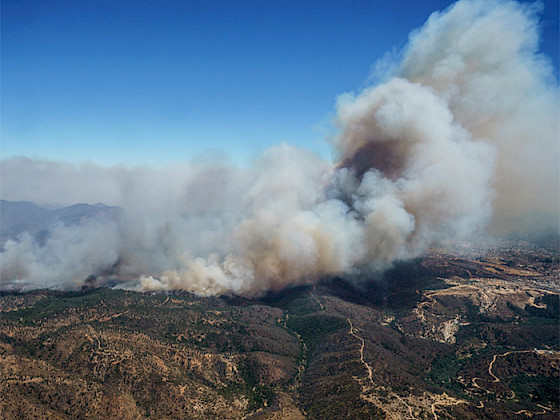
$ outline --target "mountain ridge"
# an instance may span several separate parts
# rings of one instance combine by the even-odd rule
[[[121,216],[124,210],[117,206],[111,206],[101,203],[92,204],[83,203],[79,203],[55,209],[47,209],[39,205],[29,201],[10,201],[2,199],[0,202],[0,244],[5,244],[9,239],[13,240],[26,231],[42,243],[48,235],[49,231],[55,224],[60,223],[67,225],[77,224],[86,219],[104,217],[117,218]]]

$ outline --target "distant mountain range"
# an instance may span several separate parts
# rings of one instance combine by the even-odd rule
[[[10,239],[15,239],[24,232],[28,232],[41,242],[45,239],[48,233],[48,228],[57,223],[61,223],[67,225],[77,224],[89,218],[104,218],[117,219],[122,215],[123,209],[119,207],[106,205],[102,203],[90,204],[82,203],[60,208],[48,209],[31,202],[25,201],[14,201],[0,200],[0,243],[3,244]]]

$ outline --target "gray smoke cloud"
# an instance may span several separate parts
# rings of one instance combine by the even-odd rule
[[[508,1],[460,1],[442,13],[434,13],[423,27],[413,33],[400,59],[384,66],[393,70],[383,81],[356,94],[345,94],[338,97],[336,123],[339,129],[332,141],[338,159],[334,164],[303,150],[284,144],[269,149],[247,169],[221,162],[178,165],[166,168],[82,165],[17,158],[1,161],[1,192],[3,199],[67,203],[102,201],[126,209],[121,219],[89,219],[76,225],[55,225],[42,245],[27,233],[6,243],[1,254],[1,287],[76,289],[95,276],[101,285],[107,278],[118,278],[122,287],[144,290],[180,289],[206,295],[228,293],[257,296],[268,290],[314,281],[322,276],[388,268],[396,260],[415,257],[436,241],[469,237],[484,231],[491,220],[504,221],[533,208],[558,213],[558,89],[549,61],[538,53],[538,9]]]

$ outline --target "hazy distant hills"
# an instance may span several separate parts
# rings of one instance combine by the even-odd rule
[[[0,243],[4,243],[10,239],[15,239],[24,232],[28,232],[40,241],[44,240],[48,233],[48,229],[59,222],[65,225],[77,224],[89,218],[108,218],[115,219],[121,216],[123,211],[121,208],[114,206],[108,206],[102,203],[98,203],[93,205],[82,203],[66,207],[52,209],[48,209],[31,202],[25,201],[14,201],[0,200]]]

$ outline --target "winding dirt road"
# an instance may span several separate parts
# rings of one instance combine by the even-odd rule
[[[368,372],[367,377],[371,384],[374,385],[373,378],[373,371],[370,365],[365,361],[364,357],[364,353],[365,343],[364,339],[356,334],[352,322],[350,318],[346,318],[350,326],[350,329],[349,334],[350,334],[361,341],[360,354],[360,360]]]

